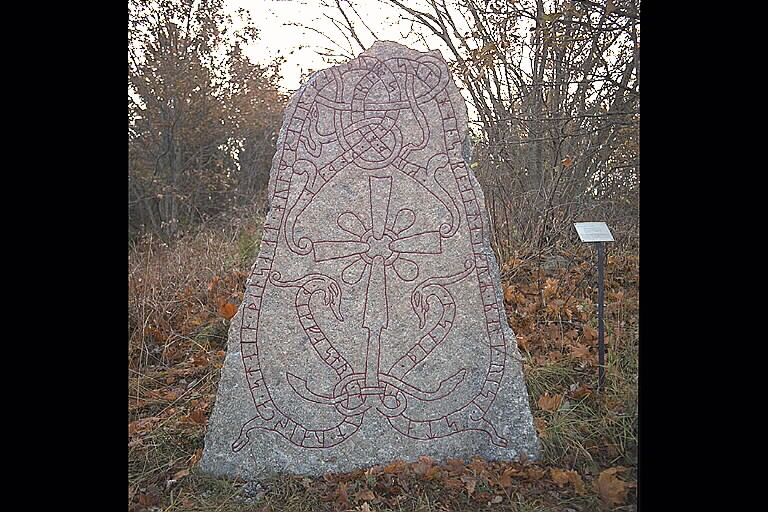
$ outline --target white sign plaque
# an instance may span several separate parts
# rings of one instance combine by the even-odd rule
[[[580,223],[575,223],[574,225],[582,242],[613,242],[615,241],[605,222],[582,222]]]

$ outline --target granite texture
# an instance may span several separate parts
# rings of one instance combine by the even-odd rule
[[[483,193],[467,161],[467,108],[439,52],[422,53],[393,42],[377,42],[353,61],[314,74],[293,96],[287,108],[271,172],[270,203],[259,254],[247,282],[243,301],[231,322],[227,354],[205,441],[201,469],[208,473],[252,479],[274,472],[314,475],[347,471],[399,459],[411,461],[425,454],[437,460],[482,456],[487,460],[538,459],[540,447],[532,419],[516,340],[506,321],[497,262],[490,247],[490,230]]]

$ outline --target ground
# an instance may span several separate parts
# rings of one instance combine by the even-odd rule
[[[637,510],[637,416],[639,255],[637,249],[608,244],[606,268],[606,364],[604,385],[598,389],[597,274],[595,248],[588,243],[543,254],[520,250],[500,262],[507,316],[526,360],[524,367],[533,415],[544,450],[539,461],[495,462],[480,459],[436,461],[424,457],[411,461],[395,461],[349,473],[310,477],[276,474],[256,483],[211,477],[197,470],[225,352],[228,324],[240,302],[249,264],[255,257],[260,237],[258,220],[232,230],[202,232],[171,245],[147,238],[129,250],[129,308],[128,507],[131,512],[170,511],[308,511],[411,512],[422,511],[544,511]]]

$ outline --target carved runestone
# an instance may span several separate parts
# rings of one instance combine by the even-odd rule
[[[392,42],[379,42],[352,61],[314,74],[293,96],[285,113],[269,184],[270,203],[259,254],[248,279],[243,300],[230,326],[227,354],[205,442],[200,469],[211,474],[252,478],[271,472],[318,475],[327,472],[343,472],[399,459],[411,461],[425,454],[437,460],[482,456],[487,460],[537,459],[540,447],[532,421],[517,343],[505,317],[498,268],[489,240],[489,224],[482,191],[463,153],[467,129],[466,105],[438,51],[422,53]]]

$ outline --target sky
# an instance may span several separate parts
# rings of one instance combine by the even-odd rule
[[[335,6],[335,0],[326,0],[332,7],[322,7],[322,0],[226,0],[227,9],[233,12],[241,7],[248,10],[255,25],[261,31],[258,44],[247,50],[248,56],[256,63],[266,63],[278,56],[286,57],[286,61],[282,68],[283,81],[281,85],[290,92],[300,86],[302,73],[331,67],[317,52],[327,47],[350,53],[350,45],[340,31],[327,16],[341,20],[341,14]],[[358,29],[357,33],[367,49],[375,39],[360,22],[350,7],[352,5],[379,39],[397,41],[422,51],[426,49],[414,37],[407,37],[411,23],[399,20],[399,9],[379,0],[355,0],[351,5],[348,0],[340,0],[343,8]],[[429,49],[442,49],[437,41],[431,40]],[[353,48],[355,57],[361,51],[355,42]]]

